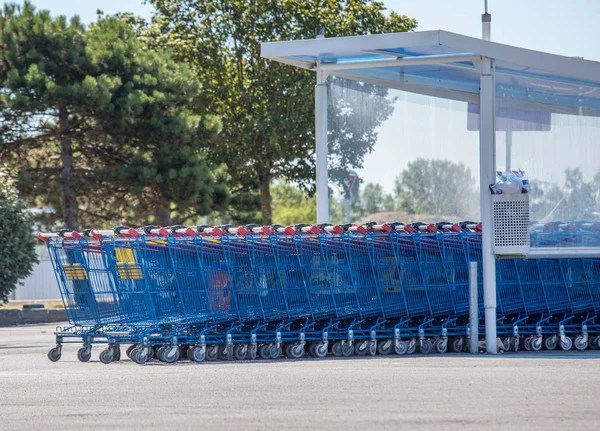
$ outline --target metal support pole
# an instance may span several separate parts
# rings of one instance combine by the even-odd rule
[[[477,267],[477,262],[470,262],[469,269],[470,290],[469,293],[469,328],[470,332],[469,347],[470,354],[477,354],[479,351],[479,347],[478,342],[479,342],[478,297]]]
[[[507,131],[506,129],[505,142],[505,171],[510,173],[511,169],[512,147],[512,130],[508,129]]]
[[[328,99],[326,82],[327,74],[317,65],[317,84],[315,88],[315,130],[316,152],[316,187],[317,223],[327,223],[329,218],[328,203],[329,194],[328,185],[328,166],[327,111]]]
[[[480,198],[481,216],[483,228],[482,237],[482,256],[485,317],[486,343],[486,351],[493,354],[497,353],[496,333],[496,278],[495,257],[493,253],[493,247],[492,226],[493,222],[492,205],[492,197],[488,186],[494,183],[495,179],[495,85],[493,71],[493,59],[483,57],[481,64],[480,87]]]

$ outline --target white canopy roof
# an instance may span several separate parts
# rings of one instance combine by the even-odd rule
[[[428,31],[263,43],[261,56],[272,60],[314,71],[319,63],[322,69],[334,75],[418,93],[457,100],[478,102],[480,77],[476,61],[482,57],[495,59],[496,97],[512,107],[587,115],[600,116],[600,62],[592,61],[546,53],[502,44],[439,30]]]

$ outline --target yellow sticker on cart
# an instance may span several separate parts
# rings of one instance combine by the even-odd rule
[[[120,279],[142,279],[143,275],[141,269],[139,265],[135,263],[117,263],[117,269]]]
[[[75,263],[73,264],[64,264],[63,267],[66,276],[68,280],[85,280],[88,278],[86,270],[81,264]]]

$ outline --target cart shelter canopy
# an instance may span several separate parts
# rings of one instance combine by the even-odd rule
[[[478,103],[480,86],[479,58],[486,57],[494,60],[495,72],[496,98],[501,99],[504,106],[579,115],[600,116],[600,63],[579,58],[550,54],[479,39],[444,31],[427,31],[262,43],[262,57],[294,66],[316,71],[317,67],[329,74],[407,91],[455,100]]]

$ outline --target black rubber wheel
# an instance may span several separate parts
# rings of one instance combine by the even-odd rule
[[[446,339],[440,339],[442,338],[435,340],[434,346],[436,350],[439,354],[443,354],[447,353],[448,349],[448,340]]]
[[[376,340],[371,340],[373,341],[368,342],[367,348],[367,352],[369,356],[375,356],[377,352],[377,344],[378,344]]]
[[[545,349],[550,351],[555,350],[558,346],[558,337],[557,335],[553,335],[545,338],[543,342],[544,346]]]
[[[206,348],[206,360],[212,362],[217,360],[218,358],[218,346],[213,345]]]
[[[145,363],[149,360],[148,354],[146,351],[145,353],[143,348],[138,347],[138,348],[133,349],[131,352],[131,356],[133,361],[141,365]]]
[[[377,344],[377,351],[379,355],[389,355],[392,351],[394,347],[394,343],[393,340],[389,339],[385,339],[383,340],[379,340]]]
[[[278,348],[276,344],[273,344],[271,348],[271,359],[280,359],[282,355],[282,348],[280,345]]]
[[[323,358],[327,356],[328,350],[324,343],[315,343],[314,348],[315,357],[318,358]]]
[[[48,359],[53,362],[56,362],[60,360],[62,353],[60,348],[56,347],[53,347],[48,353]]]
[[[400,340],[395,344],[394,349],[395,353],[398,355],[402,355],[406,354],[408,350],[408,346],[406,342],[407,341]]]
[[[422,340],[420,346],[420,352],[423,354],[428,354],[432,353],[433,349],[433,344],[430,340],[424,339],[426,340]]]
[[[190,348],[188,351],[188,356],[190,356],[192,361],[199,363],[204,361],[206,358],[206,352],[203,348],[196,346],[197,347]]]
[[[248,348],[247,359],[250,360],[256,360],[257,352],[257,348],[256,344],[250,344]]]
[[[264,360],[271,359],[271,345],[269,344],[265,344],[259,347],[259,357]]]
[[[180,357],[180,351],[179,347],[167,347],[163,349],[162,357],[165,363],[169,363],[170,364],[174,363],[178,361]]]
[[[88,362],[91,358],[91,347],[83,347],[78,350],[77,355],[78,360],[82,362]]]
[[[225,361],[228,360],[229,356],[228,347],[227,345],[223,345],[219,347],[218,352],[218,359],[221,360]]]
[[[360,341],[355,343],[355,347],[354,352],[356,356],[366,356],[368,352],[368,349],[369,341]]]
[[[113,362],[120,361],[121,357],[121,350],[119,345],[116,345],[112,347],[113,353]]]
[[[242,344],[238,344],[240,345],[236,345],[234,349],[233,354],[235,360],[245,360],[247,355],[248,350],[246,345]]]
[[[344,342],[342,345],[342,355],[345,357],[349,357],[354,355],[354,350],[355,352],[354,345],[355,344],[352,345],[351,346],[349,342]]]
[[[459,353],[463,351],[465,346],[464,339],[463,337],[457,337],[453,339],[452,339],[450,343],[450,350],[455,353]]]
[[[289,358],[294,359],[298,359],[303,357],[305,352],[304,350],[304,346],[300,344],[289,344],[287,347],[286,356]]]
[[[342,355],[342,347],[340,342],[338,341],[337,341],[333,343],[331,349],[332,354],[336,357],[341,357]]]
[[[161,362],[166,362],[163,355],[166,349],[166,347],[165,346],[161,346],[154,350],[154,356]]]
[[[106,349],[101,352],[99,356],[100,361],[105,364],[108,364],[112,362],[114,357],[112,349]]]
[[[133,344],[129,346],[126,350],[126,354],[129,359],[131,359],[131,351],[137,346]]]

